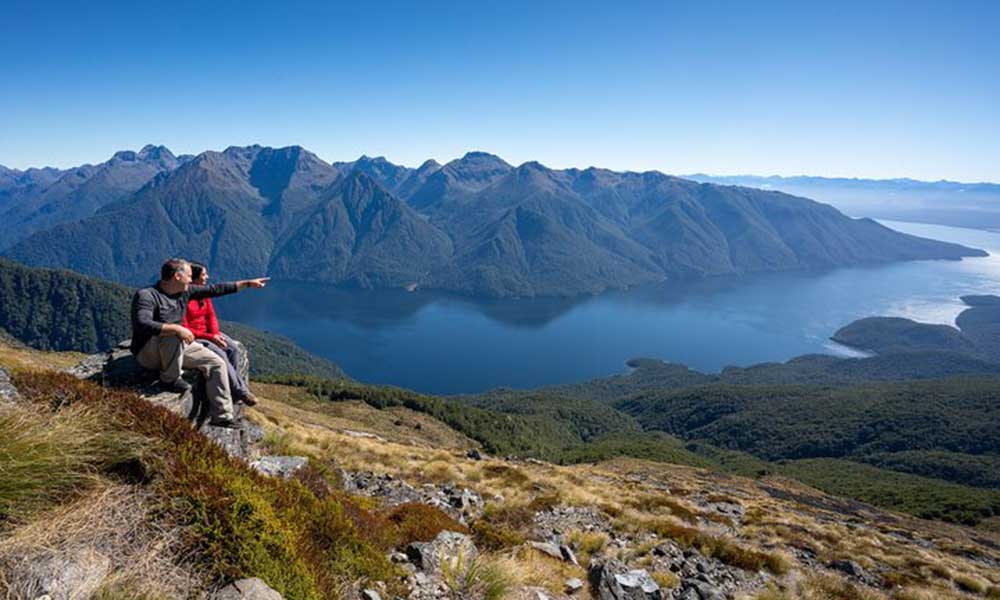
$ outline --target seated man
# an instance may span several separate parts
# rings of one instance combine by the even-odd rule
[[[211,298],[192,298],[188,303],[182,325],[193,333],[199,343],[227,360],[230,389],[234,400],[253,406],[257,404],[257,400],[250,390],[247,383],[239,372],[239,365],[243,357],[239,345],[231,337],[220,331],[218,320]],[[192,273],[192,284],[198,286],[208,285],[209,275],[206,265],[196,262],[190,262]]]
[[[131,305],[132,337],[130,350],[143,367],[160,372],[160,381],[170,389],[179,393],[187,391],[191,386],[181,378],[183,367],[198,369],[206,378],[208,398],[213,412],[211,425],[223,427],[239,427],[235,422],[226,361],[214,352],[195,342],[195,337],[182,323],[188,301],[193,298],[208,298],[234,293],[243,289],[264,287],[269,278],[262,278],[204,286],[191,286],[191,265],[183,259],[170,259],[162,265],[159,283],[140,289],[133,296]]]

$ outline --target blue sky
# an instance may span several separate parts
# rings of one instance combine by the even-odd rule
[[[412,166],[432,157],[444,162],[475,148],[497,153],[514,164],[533,159],[553,167],[588,166],[681,173],[814,175],[1000,181],[1000,3],[994,2],[457,2],[306,3],[302,2],[172,2],[85,3],[5,2],[0,6],[0,46],[5,66],[0,93],[0,164],[18,168],[103,161],[117,149],[136,149],[147,143],[165,144],[179,154],[256,143],[273,146],[300,144],[328,161],[352,159],[365,152]]]

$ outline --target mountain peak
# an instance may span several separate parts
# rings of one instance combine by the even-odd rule
[[[139,152],[137,157],[141,160],[160,160],[165,159],[172,160],[176,160],[175,155],[166,147],[162,145],[155,146],[151,144],[146,144]]]

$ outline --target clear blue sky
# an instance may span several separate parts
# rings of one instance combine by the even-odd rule
[[[0,93],[0,164],[18,168],[103,161],[117,149],[136,149],[147,143],[165,144],[179,154],[236,145],[303,145],[328,161],[352,159],[365,152],[414,167],[430,156],[444,162],[474,148],[493,152],[516,164],[533,159],[553,167],[590,166],[679,173],[816,175],[1000,181],[1000,2],[565,2],[353,2],[342,7],[321,2],[3,2],[0,6],[0,47],[5,64]]]

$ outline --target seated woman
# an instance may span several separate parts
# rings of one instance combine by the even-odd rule
[[[257,399],[250,391],[246,382],[237,370],[241,357],[241,352],[234,340],[220,331],[215,311],[210,298],[189,301],[182,324],[193,333],[197,341],[227,360],[230,387],[234,401],[240,401],[249,406],[257,405]],[[198,285],[205,285],[209,277],[206,265],[191,261],[192,283]]]

